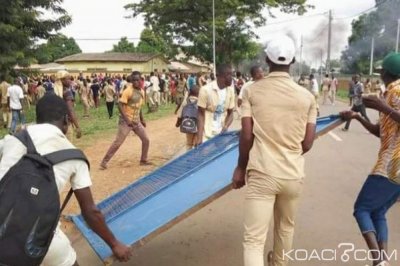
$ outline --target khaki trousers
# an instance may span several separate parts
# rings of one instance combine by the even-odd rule
[[[244,266],[264,266],[264,247],[270,223],[272,217],[274,217],[273,266],[283,266],[288,264],[288,258],[283,258],[283,252],[291,251],[294,232],[294,217],[303,185],[303,179],[280,179],[268,176],[262,173],[255,171],[249,171],[245,204],[244,227]]]

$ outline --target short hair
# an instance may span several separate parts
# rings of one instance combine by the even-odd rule
[[[141,76],[141,73],[138,71],[133,71],[131,74],[131,76],[137,75]]]
[[[63,99],[58,96],[54,94],[45,94],[38,102],[36,106],[36,121],[38,124],[47,123],[51,123],[59,121],[64,118],[68,114],[68,110],[67,105]]]
[[[255,75],[257,70],[261,68],[261,66],[259,65],[255,65],[251,67],[250,72],[251,76],[254,76]]]
[[[232,69],[230,65],[226,64],[220,64],[222,65],[218,65],[216,69],[216,72],[217,76],[222,75],[223,75],[227,72],[230,72]]]

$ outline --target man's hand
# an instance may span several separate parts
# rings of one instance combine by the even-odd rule
[[[133,122],[129,120],[125,120],[126,123],[128,127],[133,127]]]
[[[371,96],[366,96],[362,98],[363,100],[364,105],[368,108],[369,108],[382,112],[386,113],[391,111],[387,111],[391,109],[390,107],[383,98],[377,97],[373,95],[369,95]]]
[[[77,139],[81,138],[82,134],[81,129],[79,128],[77,128],[75,129],[76,133],[76,138],[79,138]]]
[[[221,134],[226,132],[228,129],[228,127],[224,125],[221,131]]]
[[[198,136],[196,142],[195,147],[196,147],[202,144],[203,142],[203,138]]]
[[[131,251],[130,251],[129,247],[126,246],[119,242],[117,242],[117,244],[112,247],[112,251],[117,260],[121,262],[127,262],[130,258],[132,255]]]
[[[360,115],[356,112],[349,110],[351,111],[344,111],[340,112],[340,116],[343,120],[348,121],[353,119],[357,119]]]
[[[246,170],[241,168],[238,165],[235,169],[232,179],[232,188],[234,189],[238,189],[242,188],[245,184],[245,178]]]

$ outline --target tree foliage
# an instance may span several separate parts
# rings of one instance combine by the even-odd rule
[[[17,64],[24,66],[28,65],[33,59],[34,52],[32,48],[35,42],[39,39],[48,39],[52,34],[71,22],[71,18],[61,6],[62,0],[8,0],[1,3],[0,10],[0,39],[2,40],[0,43],[0,74],[4,75],[8,74],[13,67]],[[53,18],[44,18],[43,13],[46,11],[51,13]]]
[[[143,15],[147,26],[160,35],[166,40],[180,44],[192,44],[185,50],[189,55],[193,55],[207,61],[212,61],[212,0],[143,0],[138,3],[133,3],[125,6],[125,8],[132,11],[134,16]],[[307,7],[304,0],[225,0],[223,1],[215,1],[216,19],[216,46],[217,62],[236,63],[241,60],[246,59],[256,54],[245,52],[247,49],[252,50],[256,45],[252,39],[256,37],[252,29],[255,26],[261,26],[266,22],[266,18],[262,14],[263,8],[279,8],[285,12],[295,12],[301,14],[305,12]]]
[[[128,37],[122,37],[119,42],[115,45],[113,45],[113,49],[110,52],[130,53],[134,53],[136,51],[134,43],[129,42],[127,38]]]
[[[140,38],[140,42],[138,43],[137,52],[144,53],[160,53],[166,55],[166,56],[171,58],[175,56],[177,52],[175,45],[171,42],[169,42],[162,37],[161,35],[154,31],[149,28],[145,28],[142,32]]]
[[[68,38],[67,36],[60,34],[50,37],[47,43],[39,45],[35,50],[35,57],[39,64],[43,64],[56,61],[56,60],[64,57],[82,52],[80,48],[76,42],[74,38]]]
[[[352,22],[352,34],[348,40],[348,46],[342,53],[343,71],[347,73],[369,73],[371,46],[372,38],[375,38],[374,60],[376,61],[382,59],[387,54],[395,49],[397,29],[397,21],[399,17],[398,12],[400,9],[400,0],[376,0],[376,10],[361,16]]]

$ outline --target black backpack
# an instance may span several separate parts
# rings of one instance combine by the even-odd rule
[[[75,159],[79,159],[84,161],[89,165],[88,161],[83,152],[77,149],[68,149],[59,151],[42,156],[38,154],[32,141],[27,131],[23,130],[15,136],[27,147],[27,153],[13,166],[9,170],[0,182],[0,265],[13,266],[33,266],[40,265],[47,252],[53,237],[59,220],[60,214],[65,207],[69,199],[72,195],[72,188],[69,192],[61,208],[60,203],[59,192],[55,180],[53,165],[65,161]]]
[[[191,101],[188,97],[187,102],[187,104],[183,107],[182,112],[182,120],[180,128],[181,133],[189,133],[193,134],[197,133],[198,129],[198,111],[197,100],[193,101]]]

